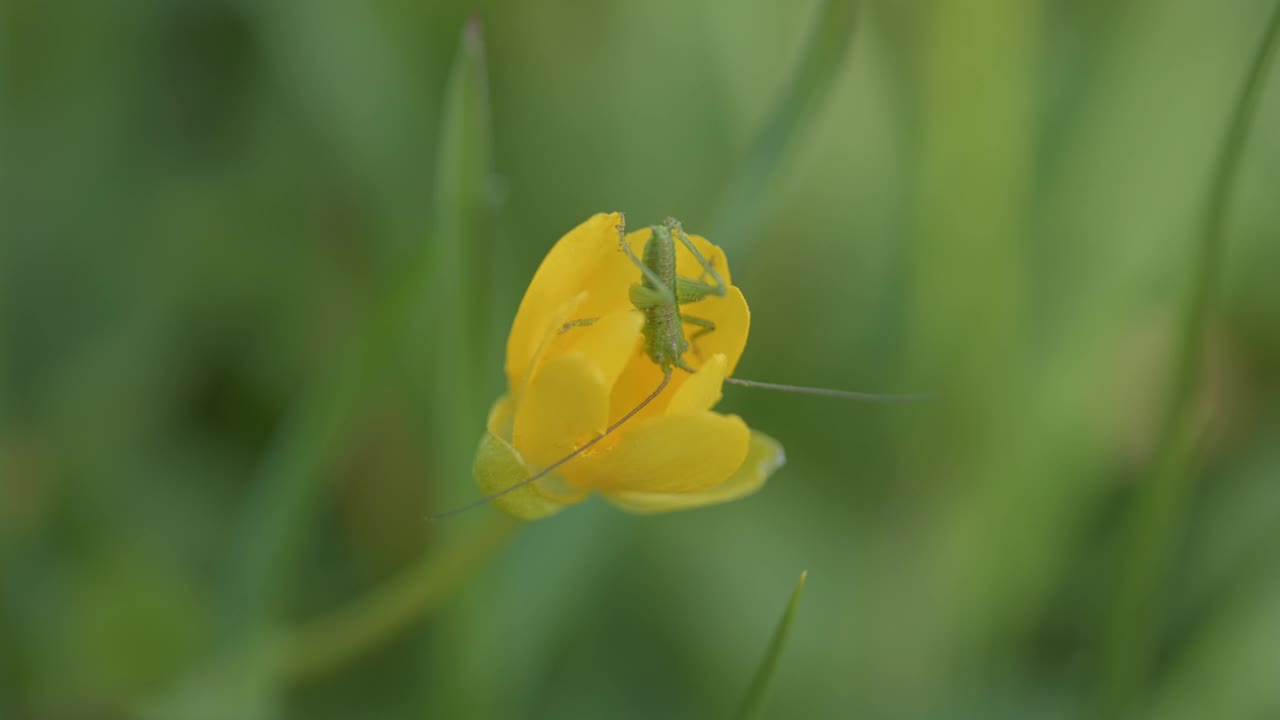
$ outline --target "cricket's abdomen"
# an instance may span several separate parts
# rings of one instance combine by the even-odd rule
[[[678,305],[674,301],[670,304],[660,304],[642,308],[646,320],[643,330],[647,355],[664,369],[680,365],[682,357],[688,346],[684,334]],[[644,248],[642,260],[665,285],[673,300],[676,286],[676,257],[674,240],[666,227],[655,226]],[[661,292],[646,275],[642,275],[641,285]]]
[[[646,321],[643,330],[646,352],[653,361],[664,368],[679,366],[681,358],[688,347],[687,342],[683,334],[682,323],[677,306],[655,306],[644,310]]]

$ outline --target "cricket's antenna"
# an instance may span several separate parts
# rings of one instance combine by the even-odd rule
[[[520,488],[528,485],[542,478],[587,450],[608,436],[633,417],[654,400],[668,385],[672,376],[672,370],[667,368],[661,381],[654,391],[604,431],[573,451],[527,478],[513,485],[457,508],[430,516],[430,520],[435,521],[462,513],[488,503]]]
[[[747,387],[821,396],[852,400],[885,403],[910,403],[928,400],[930,396],[926,394],[910,394],[904,395],[867,393],[814,387],[797,386],[763,382],[726,377],[724,383]]]

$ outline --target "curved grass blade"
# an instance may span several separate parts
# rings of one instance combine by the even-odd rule
[[[781,618],[759,667],[752,681],[736,716],[745,720],[759,716],[767,689],[778,663],[807,578],[807,570],[801,573],[787,606]]]
[[[763,127],[722,193],[709,237],[720,238],[720,242],[731,242],[744,249],[752,239],[751,229],[756,226],[763,200],[796,137],[800,135],[823,104],[852,43],[856,17],[856,3],[851,0],[823,0],[805,43],[804,55],[772,109]]]
[[[234,657],[268,625],[298,542],[324,474],[335,459],[347,429],[371,386],[385,371],[413,333],[413,320],[433,279],[450,274],[466,286],[460,271],[480,250],[470,249],[468,223],[487,175],[490,150],[486,79],[478,25],[471,23],[465,31],[445,100],[436,196],[437,225],[431,242],[419,242],[399,265],[398,275],[377,302],[369,324],[350,354],[336,362],[329,379],[313,388],[292,413],[254,475],[253,490],[237,540],[223,608],[222,648]],[[443,345],[453,345],[458,357],[451,361],[465,368],[471,365],[473,342],[460,339],[467,331],[460,303],[437,316],[448,323],[433,340]],[[463,388],[440,400],[452,412],[475,413],[471,407],[457,409],[469,399],[466,370],[460,370],[452,385]],[[461,286],[450,286],[443,291],[458,294]]]
[[[1225,226],[1238,169],[1266,79],[1280,43],[1280,3],[1275,4],[1233,111],[1230,125],[1218,157],[1192,271],[1192,293],[1183,318],[1176,369],[1165,412],[1157,453],[1148,475],[1135,496],[1129,521],[1130,543],[1122,563],[1121,586],[1107,621],[1103,643],[1103,684],[1101,702],[1106,717],[1125,715],[1146,679],[1157,641],[1154,608],[1169,564],[1171,548],[1185,518],[1204,429],[1195,407],[1204,368],[1203,338],[1216,298],[1226,245]]]
[[[479,391],[478,368],[486,367],[485,300],[489,286],[485,264],[494,262],[492,254],[484,251],[487,224],[490,218],[489,184],[493,171],[493,160],[486,63],[480,18],[472,16],[461,33],[460,44],[447,82],[435,175],[433,244],[435,255],[426,298],[430,308],[429,332],[420,348],[432,357],[430,394],[431,430],[436,447],[433,472],[443,483],[470,478],[471,455],[474,450],[476,428],[483,427],[485,402]]]

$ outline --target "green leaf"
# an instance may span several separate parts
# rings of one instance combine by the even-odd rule
[[[776,669],[780,657],[807,578],[807,570],[801,573],[787,606],[781,618],[759,667],[744,698],[737,716],[745,720],[757,717],[761,711],[768,686]]]

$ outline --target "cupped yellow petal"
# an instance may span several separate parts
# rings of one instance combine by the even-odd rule
[[[576,486],[608,492],[621,491],[675,493],[693,492],[706,489],[722,483],[740,467],[748,450],[750,431],[739,417],[704,411],[648,419],[621,430],[622,439],[607,450],[586,456],[577,461],[572,475],[566,477]]]
[[[607,315],[588,325],[571,327],[562,331],[557,329],[546,359],[557,357],[569,352],[576,352],[592,360],[599,369],[606,386],[612,387],[634,355],[641,338],[641,330],[644,320],[643,314],[637,310],[631,309]]]
[[[620,213],[601,213],[592,217],[562,237],[546,256],[536,272],[520,304],[508,339],[506,370],[511,388],[519,387],[542,342],[557,324],[572,320],[600,317],[628,307],[628,286],[639,274],[618,248],[618,226],[624,221]],[[559,320],[556,316],[558,310],[567,302],[584,291],[588,294],[576,309],[578,316]]]
[[[638,513],[655,513],[694,508],[727,502],[753,493],[761,489],[771,474],[785,463],[785,454],[781,445],[770,436],[752,430],[747,457],[737,471],[723,483],[698,492],[684,493],[662,493],[616,492],[605,496],[610,502],[623,509]]]
[[[632,354],[612,390],[610,400],[610,420],[615,421],[634,409],[662,383],[663,371],[646,355],[642,342]],[[665,390],[636,415],[629,423],[634,424],[642,420],[663,415],[670,400],[689,376],[677,370]],[[601,449],[616,442],[617,436],[606,439]]]
[[[634,309],[608,315],[589,325],[571,327],[562,332],[563,321],[557,321],[556,329],[550,331],[543,345],[539,350],[528,372],[531,377],[540,377],[543,364],[571,353],[590,360],[599,371],[598,380],[607,389],[616,387],[619,383],[619,377],[634,359],[640,345],[640,329],[644,321],[643,314]],[[524,387],[513,387],[512,391],[523,406]],[[619,416],[606,409],[606,426]],[[541,396],[545,401],[554,402],[556,398],[547,398],[545,393]],[[606,439],[606,444],[613,441],[613,436]],[[565,315],[561,313],[556,316],[561,318]]]
[[[537,470],[528,466],[520,454],[508,441],[515,407],[508,396],[503,396],[492,406],[486,432],[482,437],[473,464],[473,474],[483,495],[495,494],[518,484],[533,475]],[[553,492],[541,480],[494,498],[493,504],[510,515],[530,521],[556,512],[569,503],[579,502],[587,496],[585,492],[566,488],[561,492]]]
[[[666,410],[666,414],[675,414],[710,410],[718,403],[722,396],[722,386],[727,370],[727,360],[723,354],[716,354],[693,375],[686,380],[672,396]]]
[[[562,348],[555,352],[552,351],[560,339],[560,332],[569,317],[577,315],[577,310],[587,298],[587,292],[580,292],[563,303],[553,311],[547,322],[541,339],[538,343],[533,354],[515,376],[509,374],[509,388],[516,402],[519,401],[531,377],[537,374],[541,364],[545,359],[563,354]],[[510,366],[510,354],[508,360]]]
[[[609,388],[600,369],[592,359],[577,351],[543,361],[516,405],[512,438],[512,443],[529,463],[544,467],[557,461],[604,430],[608,422]]]

